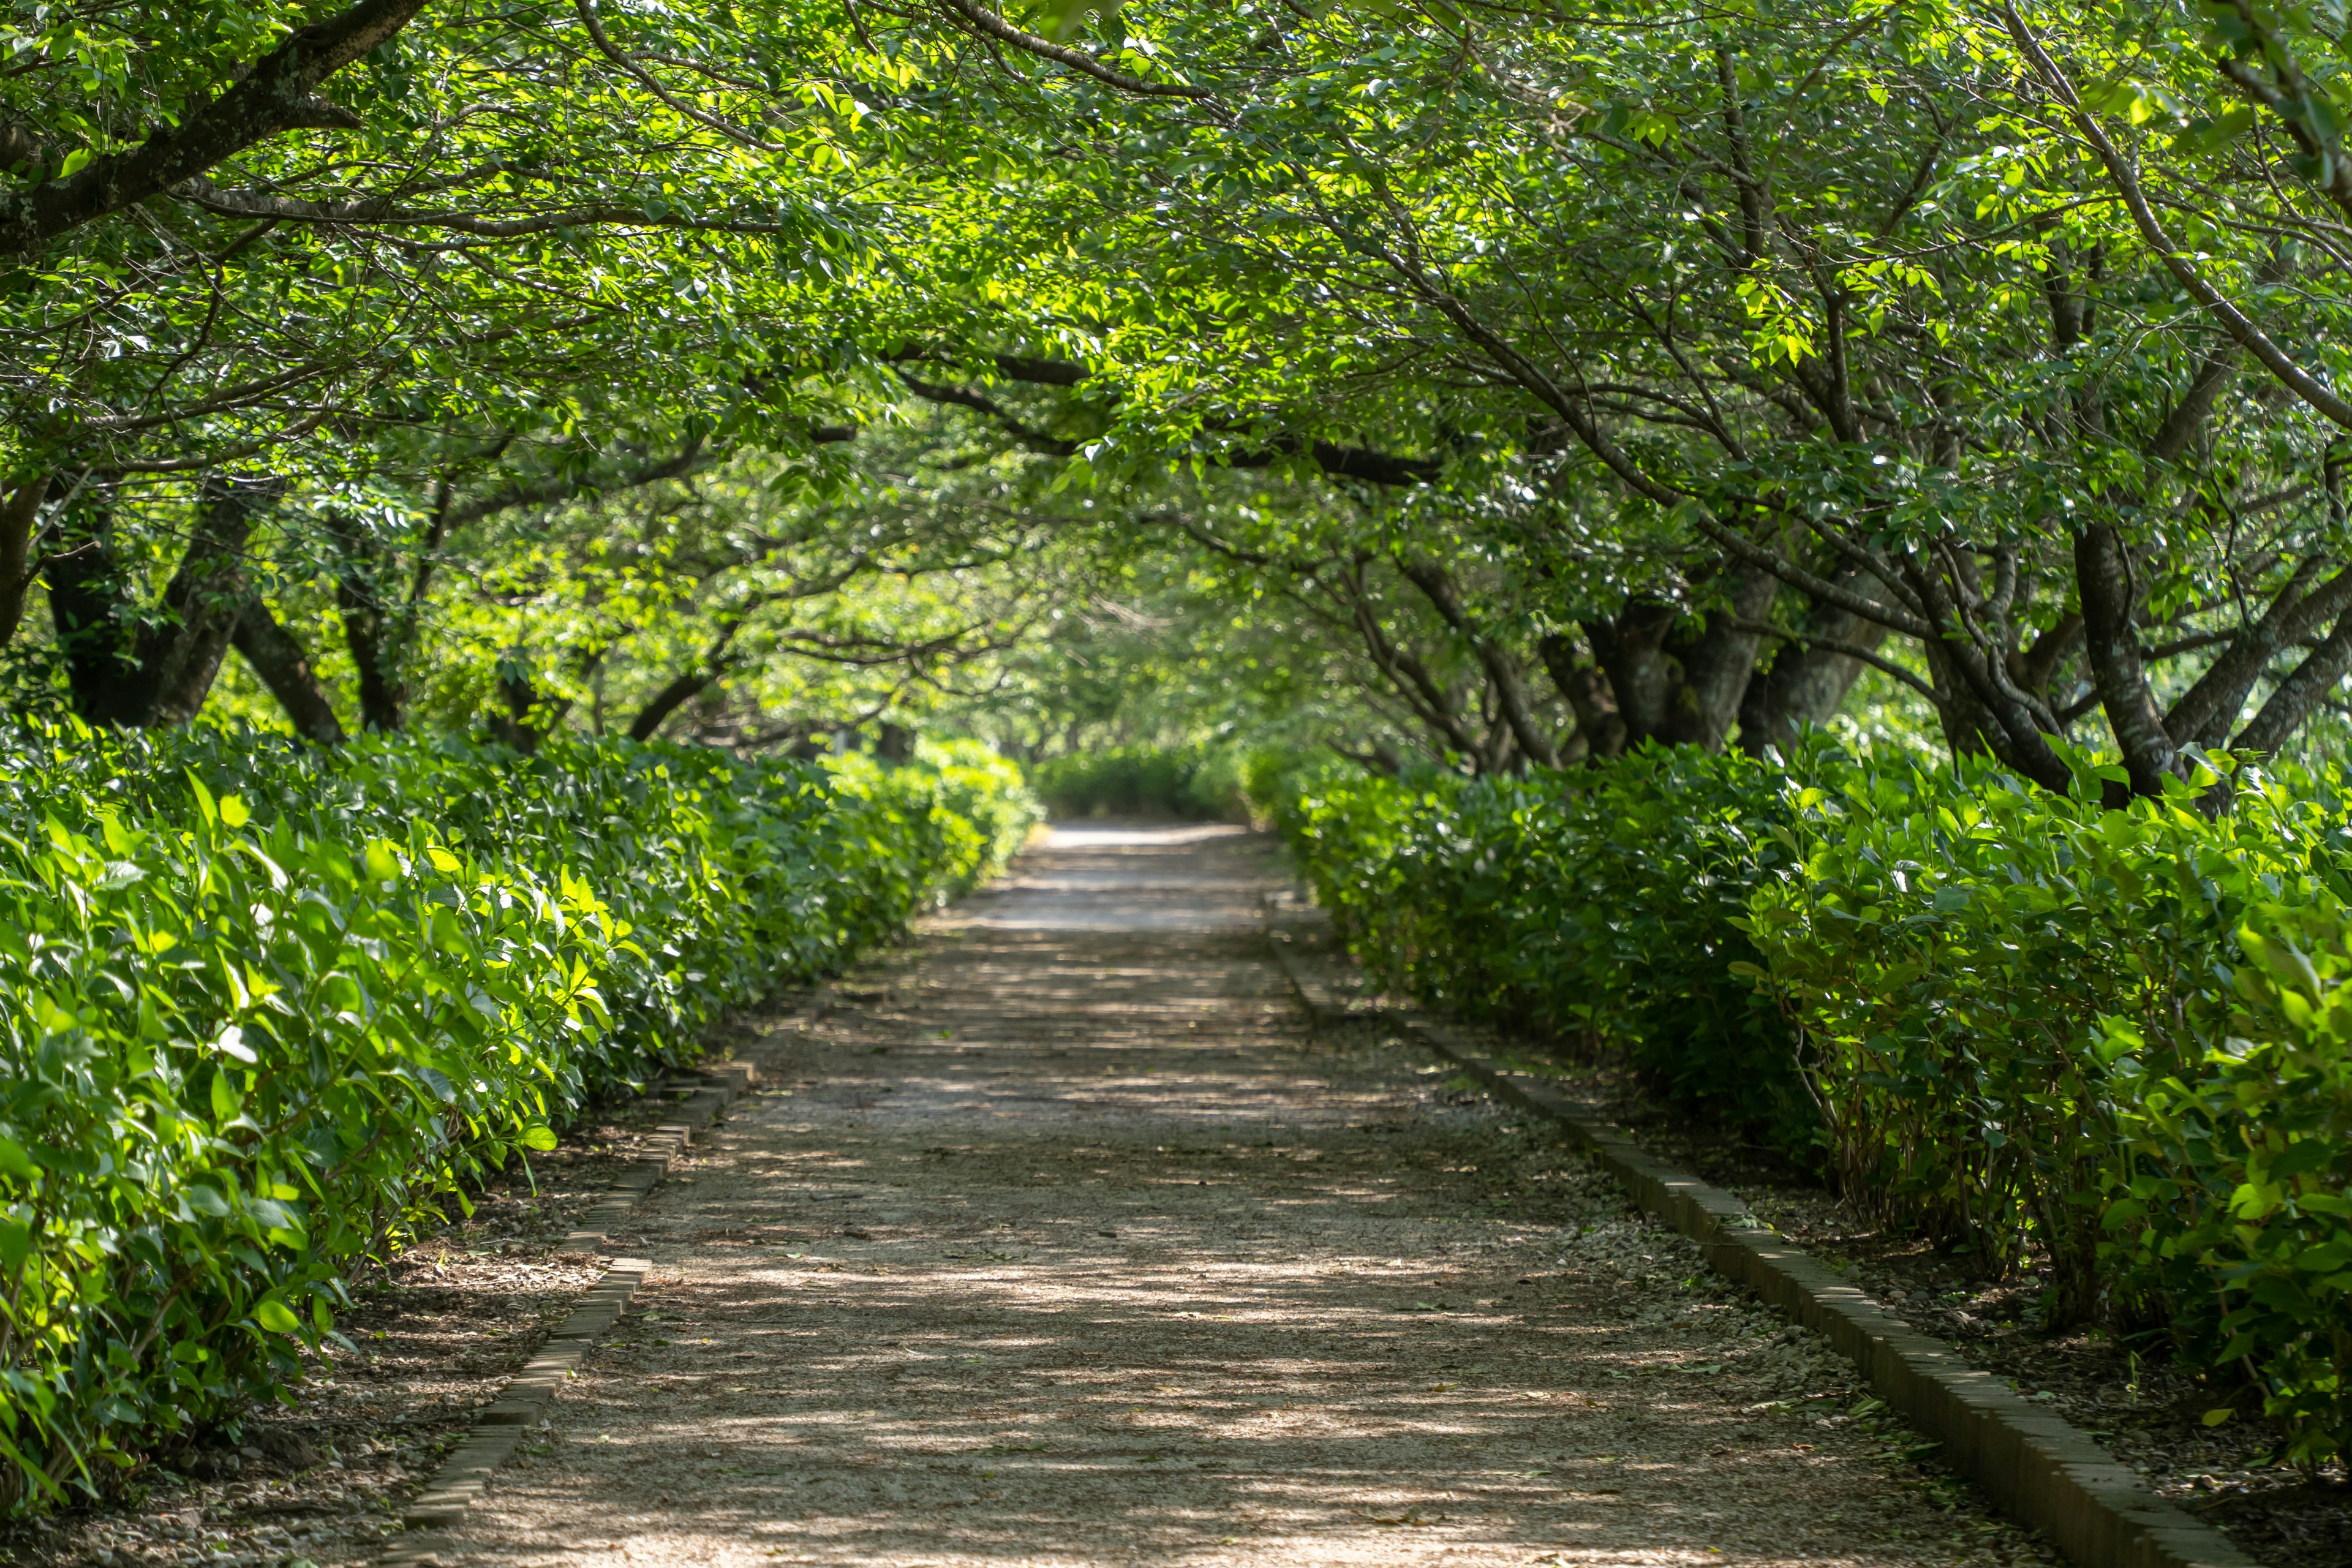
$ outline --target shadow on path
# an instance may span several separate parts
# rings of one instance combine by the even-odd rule
[[[1311,1041],[1257,935],[1256,899],[1277,873],[1264,841],[1234,830],[1093,827],[1056,834],[993,890],[925,927],[919,945],[845,982],[844,1010],[803,1035],[777,1037],[778,1086],[642,1210],[643,1231],[618,1243],[656,1263],[635,1312],[560,1400],[554,1423],[499,1479],[446,1555],[450,1563],[808,1563],[831,1564],[1946,1563],[2042,1560],[2037,1548],[1889,1454],[1900,1442],[1849,1416],[1851,1374],[1701,1278],[1686,1242],[1640,1224],[1570,1152],[1375,1037]]]

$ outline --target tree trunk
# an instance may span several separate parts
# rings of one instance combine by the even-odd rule
[[[2160,797],[2165,778],[2172,773],[2178,751],[2150,691],[2140,652],[2135,616],[2137,594],[2131,563],[2120,535],[2111,524],[2094,523],[2077,537],[2074,550],[2077,586],[2084,624],[2084,658],[2121,753],[2134,795]]]
[[[1713,752],[1722,750],[1751,682],[1761,648],[1762,634],[1742,628],[1740,623],[1759,623],[1768,616],[1780,584],[1762,568],[1743,565],[1728,568],[1729,613],[1710,612],[1681,630],[1669,644],[1683,671],[1682,689],[1667,726],[1655,736],[1665,744],[1693,744]]]
[[[493,738],[527,755],[534,753],[547,731],[533,721],[541,704],[534,684],[523,670],[502,662],[496,679],[497,692],[505,712],[492,711],[487,722]]]
[[[355,666],[361,726],[367,731],[397,731],[404,723],[407,691],[406,679],[418,616],[416,604],[399,587],[397,564],[352,518],[331,513],[325,521],[342,558],[336,573],[336,596],[348,649]]]
[[[245,551],[257,515],[282,491],[279,482],[215,478],[206,480],[200,493],[190,546],[165,590],[155,618],[143,626],[133,594],[136,586],[111,552],[109,517],[102,510],[44,561],[43,570],[74,710],[89,722],[138,727],[187,722],[207,697],[250,590],[245,574]]]
[[[1548,634],[1539,640],[1537,650],[1557,690],[1577,718],[1577,727],[1570,750],[1580,744],[1583,757],[1599,760],[1621,756],[1626,744],[1626,727],[1607,676],[1601,668],[1580,658],[1571,639],[1559,634]]]
[[[1400,574],[1420,589],[1447,626],[1468,644],[1486,673],[1503,718],[1523,755],[1543,766],[1556,765],[1558,758],[1551,740],[1534,712],[1518,659],[1475,626],[1460,602],[1449,573],[1432,560],[1412,560],[1399,563]]]
[[[24,605],[36,574],[29,549],[40,510],[50,484],[45,475],[23,481],[0,502],[0,649],[10,644],[21,623]]]
[[[255,596],[247,574],[247,547],[257,519],[284,492],[283,481],[207,478],[199,495],[197,527],[188,552],[165,592],[163,607],[178,624],[158,628],[155,647],[142,650],[142,661],[153,666],[154,704],[144,722],[160,728],[191,722],[210,693],[240,618]]]
[[[2352,613],[2339,619],[2326,637],[2278,686],[2257,714],[2231,742],[2233,749],[2272,753],[2285,744],[2312,711],[2333,692],[2352,666]]]
[[[347,737],[334,709],[319,684],[307,654],[298,638],[284,627],[266,604],[256,598],[248,602],[237,621],[232,643],[280,702],[300,736],[320,744],[341,744]]]
[[[2242,627],[2204,673],[2165,715],[2166,728],[2176,742],[2218,748],[2227,738],[2251,691],[2279,654],[2352,607],[2352,569],[2347,569],[2305,593],[2292,585],[2255,621]]]
[[[1614,697],[1628,749],[1647,741],[1721,750],[1755,671],[1761,637],[1737,625],[1762,619],[1779,588],[1778,580],[1760,567],[1727,567],[1728,613],[1687,614],[1675,605],[1654,601],[1633,601],[1612,622],[1586,622],[1585,630]]]
[[[1938,695],[1937,711],[1947,745],[1954,759],[1969,756],[2000,757],[2002,753],[1993,719],[1955,668],[1943,639],[1931,637],[1921,643],[1932,685]]]
[[[1863,661],[1837,649],[1792,641],[1783,644],[1751,680],[1739,706],[1738,745],[1744,753],[1759,755],[1770,746],[1786,757],[1804,729],[1823,723],[1836,713],[1864,667]],[[1843,608],[1816,602],[1810,605],[1794,631],[1828,642],[1875,649],[1888,635],[1885,627]],[[1847,573],[1840,585],[1866,594],[1870,581],[1861,573]]]
[[[101,497],[84,497],[73,507],[65,522],[61,548],[47,553],[42,571],[72,710],[92,723],[134,724],[142,721],[152,708],[152,692],[131,647],[135,637],[131,586],[111,552],[111,514]]]

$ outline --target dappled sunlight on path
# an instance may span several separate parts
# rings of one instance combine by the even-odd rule
[[[1702,1284],[1680,1239],[1639,1226],[1575,1158],[1377,1039],[1310,1041],[1256,935],[1256,897],[1276,873],[1262,841],[1226,830],[1087,829],[1033,850],[999,889],[927,926],[920,945],[849,980],[845,1008],[779,1051],[773,1095],[726,1128],[619,1243],[656,1264],[635,1312],[560,1399],[553,1424],[498,1480],[444,1556],[474,1565],[591,1562],[849,1564],[1938,1563],[2010,1560],[2032,1549],[1888,1456],[1885,1440],[1787,1399],[1778,1323]]]

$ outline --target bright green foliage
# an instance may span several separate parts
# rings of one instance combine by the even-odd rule
[[[1748,758],[1652,749],[1604,770],[1465,779],[1432,771],[1401,782],[1334,774],[1276,805],[1276,815],[1323,902],[1384,982],[1475,1016],[1538,1023],[1548,1035],[1619,1052],[1676,1097],[1757,1128],[1801,1157],[1813,1145],[1817,1124],[1798,1071],[1793,1039],[1780,1015],[1730,968],[1757,957],[1741,925],[1754,869],[1784,855],[1765,831],[1776,810],[1778,774]]]
[[[1853,1198],[2014,1263],[2033,1255],[2052,1270],[2051,1318],[2168,1324],[2188,1358],[2202,1365],[2251,1365],[2304,1453],[2336,1451],[2352,1433],[2339,1389],[2352,1280],[2346,1051],[2319,1016],[2332,989],[2315,967],[2341,939],[2352,846],[2340,779],[2280,781],[2240,772],[2231,811],[2209,819],[2184,784],[2168,799],[2109,812],[2095,804],[2102,777],[2077,756],[2084,787],[2072,798],[2034,791],[1991,768],[1861,763],[1823,753],[1790,786],[1796,868],[1759,879],[1753,907],[1763,977],[1801,1028],[1841,1184]]]
[[[1529,1021],[1614,1052],[1682,1092],[1819,1154],[1848,1199],[1943,1240],[1979,1248],[1995,1268],[2047,1268],[2046,1318],[2168,1330],[2185,1363],[2255,1379],[2299,1458],[2343,1452],[2352,1433],[2344,1374],[2352,1363],[2352,992],[2347,991],[2352,832],[2342,778],[2280,780],[2236,769],[2230,811],[2209,817],[2192,784],[2117,812],[2095,804],[2117,772],[2073,754],[2081,786],[2073,797],[2032,788],[1990,765],[1937,766],[1813,745],[1780,773],[1745,762],[1652,751],[1604,768],[1508,780],[1317,780],[1281,816],[1322,901],[1384,978],[1469,1013]]]
[[[1113,816],[1171,816],[1208,819],[1247,818],[1247,807],[1239,779],[1245,754],[1208,745],[1168,746],[1136,745],[1105,747],[1048,758],[1028,770],[1033,786],[1055,815],[1065,817]]]
[[[2240,935],[2250,963],[2235,972],[2251,1010],[2248,1035],[2228,1037],[2186,1074],[2158,1077],[2128,1053],[2117,1062],[2119,1118],[2127,1152],[2124,1184],[2110,1187],[2109,1227],[2119,1234],[2115,1261],[2174,1311],[2176,1330],[2201,1360],[2222,1365],[2244,1358],[2263,1370],[2265,1412],[2290,1424],[2293,1457],[2316,1458],[2352,1451],[2352,979],[2345,910],[2332,900],[2291,910],[2265,905]],[[2130,1052],[2137,1042],[2119,1029],[2114,1044]]]
[[[905,769],[742,762],[687,747],[562,742],[530,759],[460,742],[372,739],[332,752],[216,732],[98,735],[18,729],[1,741],[8,813],[0,845],[0,1438],[13,1504],[58,1496],[159,1433],[179,1432],[289,1378],[298,1345],[330,1332],[349,1262],[384,1252],[442,1195],[516,1150],[552,1147],[551,1128],[593,1091],[641,1079],[647,1058],[683,1062],[720,1010],[839,966],[928,903],[992,870],[1025,834],[1034,814],[1011,768],[958,750]]]

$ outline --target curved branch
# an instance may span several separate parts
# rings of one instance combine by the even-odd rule
[[[2156,216],[2130,164],[2083,102],[2070,80],[2044,49],[2011,4],[2002,7],[2009,30],[2043,83],[2063,104],[2106,170],[2141,236],[2174,279],[2234,340],[2308,405],[2337,426],[2352,430],[2352,404],[2291,358],[2263,329],[2210,283],[2177,246]]]
[[[972,0],[940,0],[941,5],[975,30],[1039,58],[1054,61],[1118,89],[1140,96],[1206,100],[1213,96],[1206,90],[1186,86],[1151,82],[1107,67],[1091,57],[1019,28]]]
[[[317,100],[314,90],[324,79],[395,37],[423,8],[426,0],[361,0],[341,12],[296,32],[211,100],[190,107],[129,152],[99,156],[72,175],[0,199],[0,256],[26,256],[71,230],[152,197],[215,166],[256,142],[287,130],[351,122],[348,115]]]

